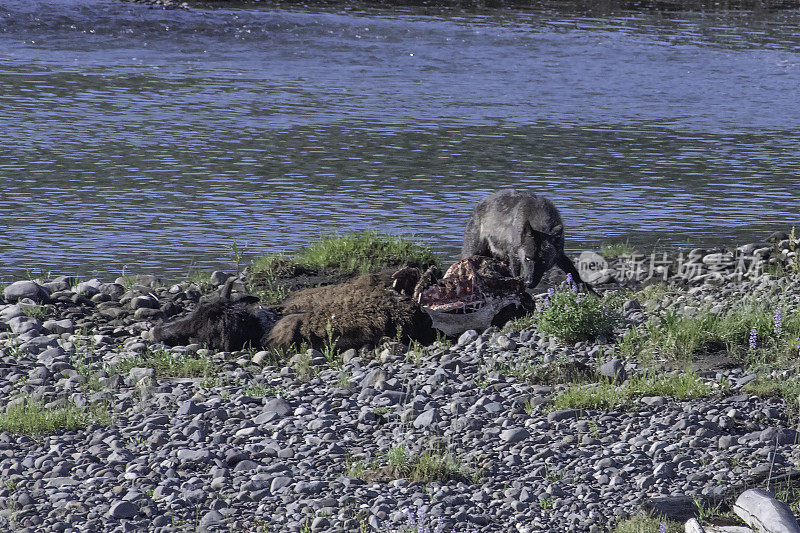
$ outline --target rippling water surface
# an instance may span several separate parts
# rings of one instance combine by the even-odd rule
[[[229,265],[233,241],[253,253],[292,249],[322,233],[368,228],[395,233],[414,233],[448,256],[456,253],[470,206],[490,191],[504,187],[525,188],[551,196],[566,220],[568,248],[576,250],[615,240],[670,245],[745,242],[799,222],[797,196],[800,172],[800,13],[623,13],[598,18],[558,12],[423,15],[382,11],[316,12],[250,8],[164,11],[116,1],[6,0],[0,6],[0,278],[18,277],[27,269],[69,273],[113,275],[123,269],[180,277],[191,268],[208,269]]]

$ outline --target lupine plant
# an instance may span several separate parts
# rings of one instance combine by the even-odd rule
[[[549,335],[553,335],[565,342],[571,343],[594,339],[600,336],[610,336],[619,320],[619,316],[605,305],[601,299],[586,296],[578,291],[578,287],[571,278],[568,274],[567,281],[557,289],[550,288],[548,295],[538,306],[533,318],[541,332]]]
[[[734,305],[725,305],[722,312],[712,312],[702,309],[690,316],[675,309],[668,309],[646,324],[630,329],[620,341],[620,348],[625,355],[646,359],[688,361],[697,353],[724,351],[733,357],[745,357],[751,363],[763,363],[796,358],[800,347],[800,313],[786,314],[786,301],[780,298],[763,301],[756,298],[745,298]]]

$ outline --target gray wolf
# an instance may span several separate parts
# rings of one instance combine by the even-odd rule
[[[536,287],[547,270],[555,266],[572,276],[573,281],[593,294],[594,290],[582,280],[574,264],[564,253],[564,226],[558,210],[549,199],[529,192],[504,189],[490,195],[479,202],[468,220],[465,231],[461,257],[465,258],[475,255],[494,257],[507,262],[514,276],[521,276],[530,288]]]

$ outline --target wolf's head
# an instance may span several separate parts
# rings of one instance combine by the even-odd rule
[[[529,222],[525,222],[520,248],[517,252],[521,265],[521,274],[528,287],[532,288],[537,286],[546,271],[553,267],[563,251],[563,225],[558,225],[546,233],[533,229]]]

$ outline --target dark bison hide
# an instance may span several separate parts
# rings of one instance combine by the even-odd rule
[[[328,340],[329,329],[338,349],[360,348],[365,345],[377,345],[385,338],[399,338],[403,341],[415,340],[427,344],[435,339],[429,315],[409,298],[387,289],[386,284],[379,276],[366,275],[347,283],[308,289],[291,293],[283,305],[283,317],[275,325],[268,337],[270,347],[285,348],[305,342],[316,348],[323,347]]]
[[[248,346],[255,348],[260,347],[265,325],[263,318],[253,312],[251,306],[241,302],[234,302],[228,299],[222,299],[209,303],[202,303],[186,317],[167,323],[156,326],[151,332],[152,340],[169,345],[185,345],[195,341],[215,350],[230,351],[240,350]]]

